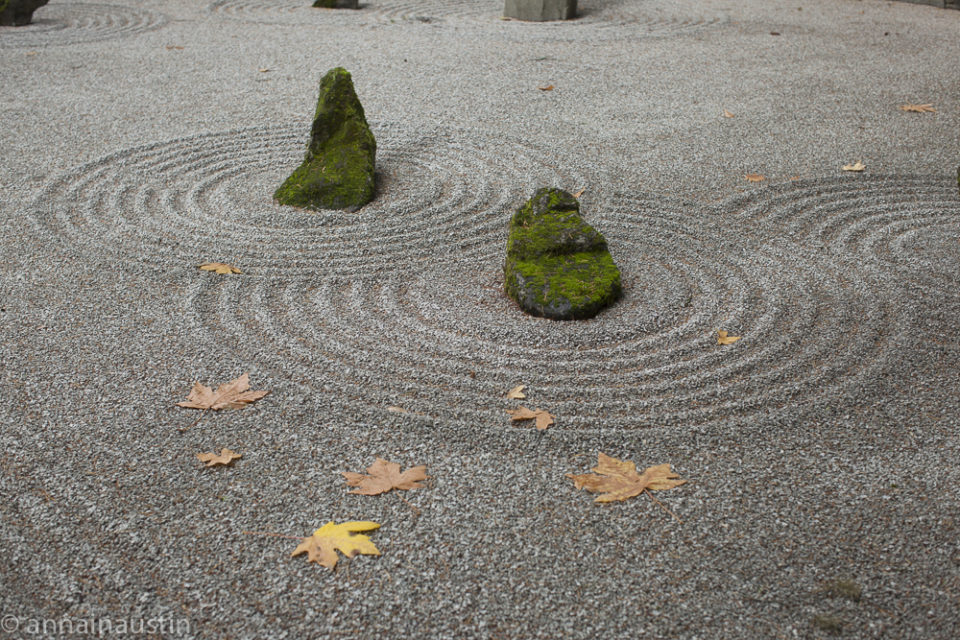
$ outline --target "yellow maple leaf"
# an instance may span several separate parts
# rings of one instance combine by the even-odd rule
[[[858,161],[853,164],[844,165],[841,169],[845,171],[862,172],[866,167],[862,162]]]
[[[739,336],[729,336],[727,331],[717,329],[717,333],[718,335],[717,340],[718,344],[723,345],[727,345],[732,344],[742,338]]]
[[[304,553],[308,553],[308,562],[315,562],[328,568],[334,568],[338,560],[337,549],[347,557],[352,557],[358,554],[373,555],[381,555],[379,551],[367,535],[353,535],[354,532],[369,531],[379,528],[380,524],[369,521],[353,521],[337,524],[331,521],[317,529],[309,538],[304,538],[290,556],[296,556]]]
[[[899,106],[900,110],[907,112],[924,113],[935,113],[936,111],[932,104],[906,104]]]
[[[626,500],[648,490],[667,490],[686,483],[685,479],[679,479],[678,475],[670,471],[670,464],[665,464],[648,467],[642,474],[638,473],[633,462],[620,460],[599,452],[597,466],[591,470],[595,473],[578,475],[567,474],[573,481],[577,489],[585,489],[591,492],[603,494],[596,498],[595,502],[604,503]]]
[[[216,262],[205,263],[198,266],[199,270],[212,271],[215,273],[223,275],[228,274],[239,274],[242,272],[237,268],[228,264]]]
[[[525,399],[526,397],[523,391],[525,389],[525,385],[518,385],[510,390],[507,394],[507,399]]]
[[[511,415],[511,421],[516,421],[535,420],[535,425],[538,430],[543,430],[554,424],[554,416],[547,411],[538,409],[534,410],[522,406],[517,409],[506,409],[507,413]]]
[[[200,453],[196,456],[209,467],[221,465],[227,466],[232,464],[237,459],[239,459],[243,456],[223,447],[220,454],[208,453]]]
[[[758,182],[766,180],[765,176],[758,174],[745,174],[745,180],[752,182]]]
[[[347,481],[347,485],[360,488],[349,493],[365,495],[377,495],[395,489],[409,490],[424,487],[419,482],[428,478],[425,465],[413,467],[402,473],[400,471],[400,464],[392,463],[378,457],[373,464],[366,470],[369,475],[352,472],[341,472]]]
[[[219,386],[215,392],[211,388],[195,382],[187,400],[176,404],[181,407],[205,410],[239,409],[267,395],[270,391],[250,391],[248,374],[244,373],[238,378]]]

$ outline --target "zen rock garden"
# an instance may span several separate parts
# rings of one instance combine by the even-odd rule
[[[527,314],[558,320],[588,319],[620,298],[622,290],[620,274],[608,250],[605,237],[581,219],[579,201],[571,193],[555,188],[541,188],[515,213],[511,220],[504,271],[505,291]],[[278,203],[306,209],[342,209],[353,213],[374,198],[376,143],[348,71],[339,67],[329,71],[322,79],[309,143],[304,161],[273,194]]]
[[[0,0],[0,26],[23,26],[31,23],[33,14],[37,9],[47,4],[49,0]]]

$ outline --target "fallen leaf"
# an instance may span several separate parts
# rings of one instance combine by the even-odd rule
[[[776,32],[772,31],[771,33],[770,31],[770,35],[775,36],[779,36],[781,35],[780,32]]]
[[[739,336],[729,336],[727,331],[717,329],[717,333],[718,335],[717,340],[718,344],[723,345],[727,345],[732,344],[742,338]]]
[[[175,45],[167,45],[166,48],[168,50],[183,50],[184,48],[183,46]]]
[[[510,390],[507,394],[507,399],[525,399],[526,397],[523,391],[525,389],[525,385],[518,385]]]
[[[507,413],[510,414],[512,421],[518,421],[535,420],[535,425],[538,430],[543,430],[554,424],[554,416],[546,411],[538,409],[534,410],[521,406],[519,409],[507,409]]]
[[[249,391],[249,375],[245,373],[238,378],[227,383],[220,385],[215,392],[211,388],[195,382],[187,400],[176,404],[181,407],[206,410],[239,409],[266,396],[270,391]]]
[[[387,409],[388,412],[397,413],[409,413],[409,411],[408,410],[398,406],[388,406]]]
[[[577,489],[585,489],[591,492],[603,494],[596,498],[595,502],[605,503],[625,500],[638,495],[647,490],[666,490],[684,484],[687,480],[679,479],[678,475],[670,471],[670,464],[665,464],[648,467],[642,474],[638,474],[634,463],[621,460],[599,453],[597,466],[591,470],[595,473],[578,475],[567,474],[573,481]]]
[[[554,84],[553,86],[552,84],[544,87],[538,87],[539,90],[544,91],[552,91],[554,88]]]
[[[798,176],[792,176],[788,179],[791,181],[796,181],[800,180],[800,176],[796,175]]]
[[[845,171],[860,172],[864,171],[865,167],[860,161],[855,162],[857,163],[845,165],[841,169]]]
[[[368,521],[353,521],[337,524],[331,521],[315,531],[310,537],[304,538],[290,556],[296,556],[304,553],[308,553],[308,562],[315,562],[330,569],[334,568],[338,560],[337,550],[341,551],[346,557],[352,557],[358,554],[375,555],[380,555],[380,552],[366,535],[351,535],[355,532],[368,531],[379,528],[380,524]]]
[[[402,473],[400,471],[400,464],[392,463],[378,457],[374,463],[367,469],[368,475],[351,472],[341,472],[347,481],[347,485],[360,488],[349,493],[365,495],[376,495],[390,491],[394,489],[408,490],[424,487],[418,482],[428,478],[425,465],[413,467]]]
[[[908,104],[899,106],[900,110],[907,112],[924,113],[936,113],[936,109],[934,108],[932,104]]]
[[[36,51],[29,51],[24,54],[27,56],[34,56],[38,55],[38,52]]]
[[[241,272],[237,267],[223,263],[214,262],[210,263],[205,263],[198,266],[199,270],[212,271],[218,274],[240,274]]]
[[[758,174],[744,174],[747,181],[754,182],[758,182],[766,180],[765,176]]]
[[[208,453],[200,453],[196,456],[209,467],[221,465],[229,466],[236,460],[241,458],[243,456],[223,447],[220,454]]]
[[[724,109],[722,113],[723,117],[728,118],[734,118],[735,116],[734,114],[729,111],[725,109]]]
[[[572,194],[574,197],[579,199],[585,193],[586,189],[584,188]]]
[[[265,73],[270,71],[270,69],[268,68],[259,68],[258,71],[262,73]]]

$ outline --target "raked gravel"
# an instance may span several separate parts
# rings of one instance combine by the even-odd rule
[[[960,159],[960,12],[877,0],[581,0],[579,20],[543,25],[501,20],[498,0],[368,0],[358,12],[313,10],[308,0],[159,0],[88,3],[53,0],[28,28],[0,28],[0,390],[0,638],[58,637],[48,630],[151,629],[164,638],[893,638],[948,639],[960,636],[960,377],[960,205],[955,172]],[[625,297],[593,320],[565,324],[526,316],[502,294],[502,259],[510,213],[540,185],[582,190],[583,217],[606,235],[625,282]],[[272,203],[271,192],[301,160],[320,76],[335,65],[350,69],[378,143],[378,196],[362,211],[307,213]],[[647,466],[667,462],[689,483],[649,498],[598,506],[564,476],[594,467],[598,451]],[[305,536],[329,520],[381,522],[371,537],[383,555],[342,559],[333,572],[290,556],[297,540],[259,533]],[[425,489],[376,497],[349,495],[339,471],[362,471],[378,456],[409,466],[425,463],[432,478]],[[185,432],[197,413],[175,407],[196,380],[213,386],[244,373],[269,396],[245,410],[207,415]],[[557,424],[544,432],[508,423],[506,390],[527,384],[527,405],[554,412]],[[244,455],[231,469],[204,469],[195,454],[226,447]],[[244,272],[227,278],[195,269],[202,261],[229,261]],[[830,588],[842,579],[863,589],[858,600]],[[714,339],[719,327],[743,339],[723,348]],[[903,113],[906,103],[933,103],[936,113]],[[840,170],[859,159],[863,174]]]

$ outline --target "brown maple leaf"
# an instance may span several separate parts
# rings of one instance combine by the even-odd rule
[[[554,85],[550,85],[542,87],[538,87],[538,89],[545,92],[547,91],[551,91],[554,89]]]
[[[232,464],[237,459],[242,458],[241,454],[237,454],[229,449],[223,448],[220,454],[208,453],[200,453],[196,456],[209,467],[221,465],[227,466]]]
[[[354,532],[369,531],[379,528],[380,524],[369,521],[353,521],[337,524],[331,521],[315,531],[310,537],[304,538],[290,556],[296,556],[304,553],[308,553],[308,562],[315,562],[328,568],[334,568],[338,561],[337,550],[341,551],[346,557],[352,557],[357,554],[380,555],[379,551],[367,535],[353,535]]]
[[[221,384],[216,391],[199,383],[195,382],[186,401],[179,402],[176,406],[205,410],[239,409],[266,396],[270,391],[250,391],[249,374],[245,373],[238,378],[227,383]]]
[[[506,409],[507,413],[511,415],[511,421],[524,421],[534,419],[537,430],[543,430],[554,424],[554,416],[547,411],[538,409],[534,410],[522,406],[517,409]]]
[[[634,462],[619,460],[599,452],[597,466],[591,470],[596,473],[579,475],[567,474],[573,481],[577,489],[585,489],[591,492],[603,494],[596,498],[594,502],[605,503],[625,500],[638,495],[645,491],[662,490],[670,489],[685,483],[677,474],[671,472],[669,463],[649,467],[641,474],[637,473]]]
[[[732,344],[741,339],[741,336],[730,336],[727,331],[717,329],[717,340],[718,344],[723,345],[728,345]]]
[[[525,389],[525,385],[518,385],[510,390],[507,394],[507,399],[525,399],[526,397],[523,391]]]
[[[765,176],[758,174],[745,174],[745,180],[752,182],[758,182],[766,180]]]
[[[228,264],[216,262],[204,263],[198,266],[199,270],[211,271],[217,274],[225,275],[230,274],[239,274],[242,272],[237,268]]]
[[[907,112],[924,113],[935,113],[936,110],[932,104],[906,104],[899,106],[900,110]]]
[[[722,113],[723,117],[728,118],[734,118],[736,114],[734,114],[729,111],[725,109],[724,109]]]
[[[347,481],[348,486],[360,487],[350,493],[365,495],[376,495],[390,491],[394,489],[409,490],[424,487],[418,482],[428,478],[425,465],[418,466],[401,473],[399,464],[389,462],[378,457],[374,463],[367,470],[369,475],[352,472],[341,472]]]
[[[841,170],[855,172],[860,172],[864,171],[866,167],[861,161],[857,161],[856,163],[852,164],[844,165]]]

